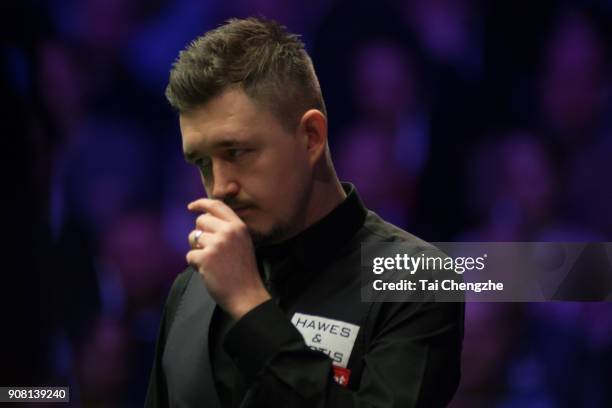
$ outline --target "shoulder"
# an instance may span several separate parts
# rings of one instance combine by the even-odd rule
[[[422,239],[402,229],[397,226],[386,221],[373,211],[368,211],[362,230],[362,242],[375,243],[388,243],[413,248],[417,251],[422,252],[439,252],[438,248]]]

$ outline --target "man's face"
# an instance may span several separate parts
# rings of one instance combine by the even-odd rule
[[[183,149],[187,160],[198,166],[208,197],[222,200],[231,207],[247,226],[255,243],[278,242],[291,236],[302,230],[312,179],[312,170],[309,164],[305,137],[298,129],[294,134],[287,131],[273,114],[255,103],[242,90],[231,88],[203,106],[180,116]]]

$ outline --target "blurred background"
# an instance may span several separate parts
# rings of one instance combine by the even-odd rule
[[[2,3],[1,87],[5,209],[3,304],[1,385],[70,385],[72,406],[95,407],[143,406],[162,305],[174,277],[185,268],[186,237],[194,221],[185,204],[204,193],[196,170],[183,162],[177,118],[163,97],[171,62],[188,42],[228,18],[258,14],[278,20],[302,36],[313,59],[328,107],[332,153],[341,179],[355,182],[367,206],[409,231],[431,241],[612,241],[612,1],[555,1],[413,0],[409,1],[181,0],[23,0]],[[543,304],[467,304],[462,383],[452,407],[612,407],[612,303],[549,303]]]

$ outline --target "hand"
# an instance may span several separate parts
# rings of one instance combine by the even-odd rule
[[[186,254],[186,260],[198,270],[210,294],[220,307],[237,320],[253,308],[271,298],[264,286],[258,271],[255,257],[253,244],[246,225],[235,213],[232,209],[220,200],[206,199],[200,199],[188,204],[189,211],[205,212],[196,218],[196,229],[189,234],[189,242],[193,249]]]

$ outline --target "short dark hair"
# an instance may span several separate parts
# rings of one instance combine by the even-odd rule
[[[318,109],[326,115],[326,110],[319,84],[312,62],[305,49],[304,44],[297,35],[289,33],[285,27],[274,21],[261,18],[250,17],[246,19],[231,19],[219,27],[206,33],[192,41],[179,55],[173,65],[165,94],[170,104],[180,113],[186,113],[205,104],[232,86],[240,86],[251,99],[269,109],[288,130],[294,130],[304,112],[309,109]]]

